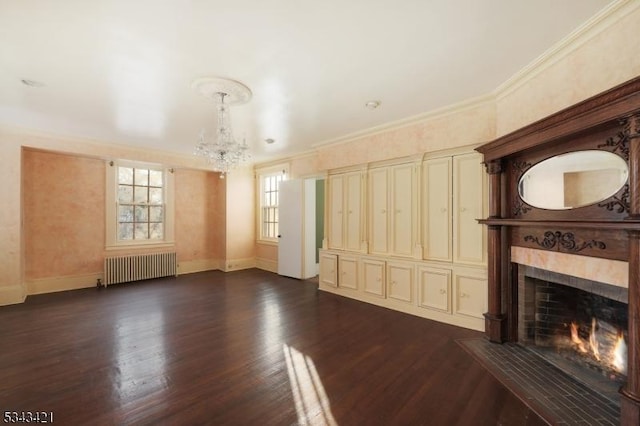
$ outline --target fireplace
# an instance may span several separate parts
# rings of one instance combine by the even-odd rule
[[[552,357],[567,352],[576,362],[570,361],[607,378],[613,377],[614,388],[620,380],[620,424],[640,425],[640,76],[476,148],[483,155],[489,178],[488,217],[479,221],[487,226],[488,264],[488,310],[485,314],[486,337],[492,343],[517,342],[547,353]],[[567,285],[575,279],[557,280],[521,271],[530,266],[592,281],[578,285]],[[624,265],[626,277],[618,269],[613,283],[599,277],[601,272],[609,269],[608,261]],[[557,304],[572,306],[548,321],[550,309]],[[624,343],[627,347],[626,369],[615,358],[623,358]],[[535,251],[523,262],[517,250]],[[611,283],[621,287],[611,298]],[[614,178],[607,173],[612,167],[619,171]],[[538,302],[553,297],[547,305]],[[531,297],[520,300],[520,292]],[[520,284],[522,274],[530,277]],[[570,271],[561,271],[556,267],[567,267]],[[530,311],[531,304],[541,309]],[[572,257],[571,262],[562,260],[568,256]]]
[[[628,292],[626,288],[566,275],[529,266],[521,265],[518,269],[518,342],[534,351],[560,369],[614,401],[619,401],[618,389],[626,382],[628,327]]]

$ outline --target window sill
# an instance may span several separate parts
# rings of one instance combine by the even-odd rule
[[[151,248],[154,249],[171,248],[175,248],[175,242],[162,242],[152,242],[142,243],[138,242],[132,243],[121,243],[117,245],[111,245],[105,247],[105,251],[133,250],[142,250]]]
[[[259,239],[261,240],[256,240],[256,244],[267,245],[272,246],[276,246],[278,245],[278,241],[276,240],[265,240]]]

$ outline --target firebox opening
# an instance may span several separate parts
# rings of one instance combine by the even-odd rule
[[[526,266],[527,273],[536,277],[523,274],[519,288],[519,314],[520,318],[519,341],[537,352],[550,362],[585,383],[600,388],[602,393],[618,398],[617,390],[626,380],[628,306],[624,297],[619,296],[627,291],[606,284],[590,282]]]

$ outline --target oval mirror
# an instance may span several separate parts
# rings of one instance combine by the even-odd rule
[[[619,156],[608,151],[586,150],[555,156],[543,161],[530,168],[521,178],[518,184],[518,190],[521,197],[526,203],[537,208],[553,210],[563,210],[590,205],[605,200],[619,191],[628,179],[628,167],[626,161]]]

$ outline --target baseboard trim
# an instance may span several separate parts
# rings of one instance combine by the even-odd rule
[[[10,305],[15,304],[19,304],[24,302],[26,298],[26,293],[24,288],[20,285],[13,285],[9,286],[4,286],[0,287],[0,306]]]
[[[246,269],[255,268],[256,266],[256,259],[253,257],[249,258],[233,259],[228,259],[224,264],[222,268],[223,272],[228,272]]]
[[[201,260],[182,261],[178,260],[178,275],[194,273],[207,271],[214,270],[222,270],[221,266],[223,261],[219,259],[199,259]]]
[[[104,278],[102,272],[95,273],[73,276],[51,277],[35,279],[25,281],[26,289],[28,295],[44,294],[49,293],[95,287],[99,278],[102,282]]]
[[[278,262],[274,260],[261,258],[256,258],[256,267],[259,269],[274,273],[277,273],[278,269]]]

